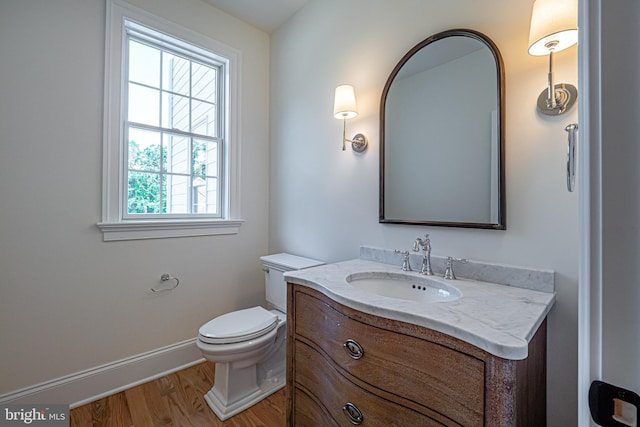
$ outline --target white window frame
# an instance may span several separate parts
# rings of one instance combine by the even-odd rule
[[[240,149],[239,116],[239,86],[241,55],[238,51],[217,41],[142,10],[120,0],[106,0],[105,74],[103,152],[102,221],[96,225],[103,233],[104,241],[228,234],[237,234],[243,221],[240,215],[239,157]],[[125,118],[125,79],[126,75],[125,20],[136,23],[216,54],[225,60],[225,122],[223,128],[224,153],[223,166],[224,173],[222,218],[209,218],[205,215],[192,215],[179,218],[158,217],[141,219],[133,219],[126,215],[126,155],[123,141]]]

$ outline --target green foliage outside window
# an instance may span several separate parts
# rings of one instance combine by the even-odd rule
[[[128,175],[128,212],[134,214],[157,214],[166,212],[166,186],[162,185],[162,193],[160,192],[161,184],[161,175],[156,172],[136,172],[130,171]],[[142,171],[159,171],[161,163],[160,160],[160,147],[154,144],[141,149],[135,141],[130,141],[129,146],[129,161],[130,169]],[[163,153],[164,158],[166,159],[166,153]]]
[[[128,214],[154,214],[167,213],[167,184],[161,182],[161,174],[155,171],[161,171],[161,165],[166,164],[167,152],[161,150],[159,145],[153,144],[141,149],[137,142],[129,141],[129,166],[130,170],[128,174]],[[192,153],[192,170],[194,175],[206,177],[206,144],[194,142]],[[161,163],[160,156],[161,151],[163,157]],[[152,172],[140,172],[142,171],[154,171]]]

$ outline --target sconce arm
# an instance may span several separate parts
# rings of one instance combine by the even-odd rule
[[[343,119],[343,142],[342,151],[346,150],[346,142],[350,142],[354,151],[359,152],[363,152],[366,148],[368,143],[366,138],[363,134],[359,133],[354,136],[353,139],[346,139],[346,119]]]

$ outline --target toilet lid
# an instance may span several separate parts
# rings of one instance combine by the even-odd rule
[[[275,314],[259,306],[252,308],[234,311],[217,317],[203,325],[199,330],[199,339],[204,342],[212,344],[225,344],[246,341],[261,336],[275,328],[278,322],[278,316]]]

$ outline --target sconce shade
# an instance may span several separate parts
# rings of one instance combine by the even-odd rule
[[[337,119],[350,119],[357,116],[357,110],[354,87],[350,85],[341,85],[335,88],[334,111],[334,117]]]
[[[528,51],[530,55],[538,56],[550,54],[550,50],[558,52],[567,48],[577,43],[578,39],[577,18],[577,11],[578,7],[577,0],[535,0],[533,7],[530,30],[529,45]]]

